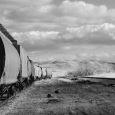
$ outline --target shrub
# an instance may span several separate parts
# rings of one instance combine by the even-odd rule
[[[77,68],[73,71],[70,72],[66,75],[69,77],[79,77],[80,75],[80,77],[92,75],[106,72],[106,73],[115,71],[114,70],[114,68],[110,65],[106,63],[102,63],[98,61],[88,61],[84,60],[79,62],[77,63],[79,63]]]

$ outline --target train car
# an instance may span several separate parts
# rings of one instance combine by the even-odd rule
[[[35,71],[35,79],[39,79],[39,81],[42,77],[42,70],[40,66],[34,65]]]
[[[28,59],[26,51],[21,47],[23,46],[20,46],[20,52],[21,66],[21,75],[23,78],[27,78],[28,76],[28,65],[27,62],[28,64]]]
[[[33,64],[32,60],[30,60],[26,52],[22,47],[21,45],[20,47],[20,51],[21,65],[21,73],[20,71],[21,75],[20,73],[22,80],[23,83],[24,81],[24,85],[28,84],[28,80],[30,85],[34,80],[33,71],[34,67],[33,69]]]
[[[47,78],[50,78],[48,79],[52,78],[52,69],[48,67],[47,70]]]
[[[13,95],[18,89],[18,91],[23,89],[24,87],[29,85],[29,81],[34,81],[32,75],[32,62],[27,55],[26,51],[20,46],[17,42],[7,31],[0,23],[0,98],[5,96],[10,97],[8,96]]]
[[[38,67],[38,79],[40,80],[42,77],[42,71],[41,67]]]
[[[42,79],[46,79],[47,75],[47,69],[44,67],[42,67]]]
[[[0,33],[0,95],[3,95],[1,94],[4,89],[6,89],[6,91],[3,91],[9,94],[10,91],[14,89],[14,84],[18,83],[17,82],[17,77],[19,74],[20,69],[20,65],[21,63],[19,54],[11,41],[1,32]]]
[[[29,58],[26,51],[24,50],[22,46],[20,46],[17,42],[7,31],[0,23],[0,98],[6,96],[8,97],[14,94],[17,90],[20,91],[24,88],[30,85],[34,80],[38,78],[39,79],[43,79],[47,78],[48,74],[50,76],[49,72],[48,72],[47,68],[38,66],[35,67],[33,63]]]
[[[38,77],[38,72],[39,70],[37,66],[35,64],[34,66],[34,71],[35,69],[34,78],[37,79]]]
[[[31,65],[32,75],[34,78],[35,80],[35,69],[33,61],[31,61],[31,63],[32,67]]]
[[[32,74],[32,68],[33,64],[32,59],[31,61],[29,57],[28,56],[27,65],[27,72],[28,72],[27,76],[28,74],[27,79],[29,81],[29,85],[30,84],[35,80],[33,75]]]
[[[32,76],[32,62],[27,55],[27,75],[28,77]]]

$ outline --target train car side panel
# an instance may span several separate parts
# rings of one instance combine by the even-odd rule
[[[30,59],[29,61],[29,57],[27,61],[27,65],[28,69],[27,67],[28,77],[32,75],[32,65]]]
[[[21,76],[24,78],[28,77],[28,60],[27,55],[25,50],[20,46],[20,51],[21,65]]]
[[[3,42],[5,54],[5,63],[4,72],[2,76],[3,78],[3,83],[10,84],[8,83],[13,83],[17,81],[17,77],[19,73],[20,67],[20,58],[18,53],[16,49],[13,45],[8,39],[9,38],[7,38],[1,33],[0,32],[0,36]]]
[[[47,77],[50,78],[52,77],[52,69],[51,68],[47,68]]]
[[[32,66],[31,67],[32,75],[34,78],[35,74],[35,70],[33,62],[31,62]]]
[[[42,77],[45,78],[46,76],[46,68],[43,67],[42,69],[43,75]]]
[[[42,68],[38,67],[38,78],[41,78],[42,72],[41,73],[41,69]]]
[[[41,68],[39,67],[34,65],[35,73],[35,77],[41,78],[41,73],[42,75]]]

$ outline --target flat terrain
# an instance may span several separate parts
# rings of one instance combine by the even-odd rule
[[[79,83],[68,80],[61,78],[54,78],[50,80],[48,80],[36,81],[32,86],[18,94],[17,95],[15,98],[11,99],[4,105],[0,107],[0,115],[115,115],[115,87],[110,87],[97,84]],[[47,95],[50,94],[52,95]]]

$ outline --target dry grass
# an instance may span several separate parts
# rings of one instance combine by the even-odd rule
[[[71,78],[71,77],[74,78],[72,77],[76,78],[80,76],[80,77],[92,75],[96,74],[105,73],[114,72],[115,71],[113,66],[109,64],[100,62],[98,61],[90,61],[92,60],[88,61],[90,60],[86,61],[88,60],[85,60],[78,62],[78,67],[76,68],[77,69],[70,72],[68,72],[67,76]]]
[[[24,92],[20,92],[22,93],[18,96],[20,97],[15,98],[14,101],[5,107],[5,106],[1,108],[0,109],[0,115],[115,115],[115,87],[109,87],[99,84],[80,83],[78,82],[72,81],[74,82],[70,82],[60,81],[57,77],[57,79],[44,80],[40,81],[36,81],[36,84],[34,84]],[[47,94],[51,94],[53,96],[49,98],[47,98]],[[55,92],[57,89],[59,92],[57,95]],[[1,112],[2,110],[3,112],[2,114]]]

